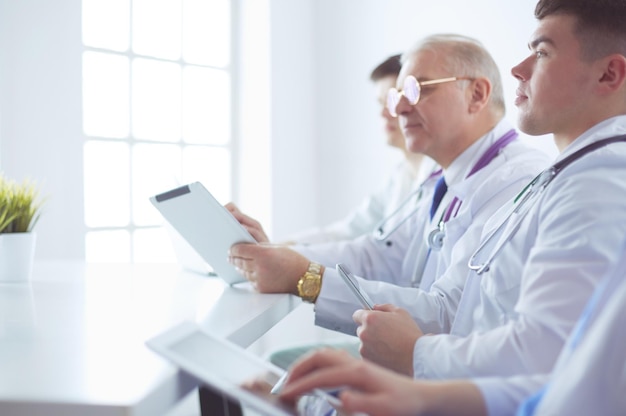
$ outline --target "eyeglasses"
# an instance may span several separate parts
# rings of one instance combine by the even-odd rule
[[[388,91],[387,98],[387,108],[392,117],[397,117],[396,108],[401,99],[402,96],[405,96],[411,105],[415,105],[419,102],[422,87],[437,84],[470,79],[466,77],[451,77],[433,80],[423,81],[418,81],[414,76],[410,75],[405,78],[403,85],[403,89],[399,92],[396,88],[392,88]]]

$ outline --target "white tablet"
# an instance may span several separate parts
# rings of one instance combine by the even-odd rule
[[[232,399],[263,414],[270,415],[296,415],[295,410],[279,401],[276,395],[254,392],[241,387],[242,383],[260,379],[273,386],[280,378],[284,371],[259,357],[228,341],[212,336],[204,331],[196,324],[192,322],[185,322],[147,341],[146,345],[154,351],[161,355],[186,372],[194,376],[212,389],[220,392]]]
[[[243,242],[256,243],[254,239],[223,205],[218,202],[200,182],[196,182],[165,192],[150,198],[151,203],[158,209],[167,221],[214,271],[218,275],[229,284],[241,282],[245,280],[227,260],[229,248],[234,244]]]

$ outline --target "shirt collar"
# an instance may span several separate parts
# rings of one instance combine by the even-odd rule
[[[597,124],[585,132],[564,149],[562,153],[556,158],[557,162],[578,150],[594,142],[607,138],[626,134],[626,115],[620,115],[605,120]]]
[[[503,118],[493,129],[476,141],[460,154],[443,172],[448,188],[464,180],[481,157],[489,148],[494,143],[501,137],[513,128],[511,124]]]

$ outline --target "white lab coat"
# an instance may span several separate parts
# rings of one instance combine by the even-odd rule
[[[608,416],[626,415],[626,264],[623,260],[619,273],[615,274],[604,294],[609,300],[599,300],[598,306],[605,305],[595,318],[590,320],[587,332],[580,344],[574,349],[566,349],[558,362],[549,387],[536,411],[535,416],[559,414],[567,415],[582,414],[594,414]],[[622,257],[626,254],[622,249]]]
[[[597,289],[562,351],[551,376],[519,376],[509,379],[490,378],[473,380],[481,391],[487,407],[489,415],[498,415],[513,414],[521,403],[549,383],[534,415],[626,415],[626,310],[626,247],[622,245],[622,258],[617,267],[608,274]]]
[[[437,222],[453,197],[458,196],[463,202],[456,216],[446,224],[446,237],[441,251],[432,251],[425,268],[425,275],[436,277],[444,274],[452,277],[438,280],[433,284],[431,292],[407,288],[412,283],[416,255],[425,245],[425,238],[434,226],[429,220],[432,186],[428,197],[421,200],[419,210],[414,216],[414,221],[396,232],[389,238],[391,245],[377,241],[371,236],[362,237],[357,241],[297,248],[306,257],[327,266],[323,278],[321,292],[315,304],[316,324],[328,328],[351,334],[355,333],[356,325],[352,320],[352,313],[361,307],[334,269],[335,263],[342,262],[347,264],[359,278],[362,287],[376,303],[392,303],[407,309],[415,316],[425,315],[426,311],[432,316],[432,311],[442,311],[435,317],[421,323],[425,332],[444,332],[449,330],[465,282],[467,259],[471,253],[465,244],[456,244],[463,240],[477,241],[481,235],[483,225],[493,212],[519,191],[532,178],[550,162],[544,153],[526,146],[518,140],[511,143],[488,165],[469,178],[465,178],[478,159],[496,140],[510,130],[510,124],[503,120],[490,132],[465,151],[444,173],[448,186],[448,191],[432,221]]]
[[[626,143],[616,143],[590,153],[565,168],[535,200],[534,204],[522,221],[519,229],[494,260],[489,271],[480,276],[470,272],[450,335],[425,336],[418,340],[414,348],[414,373],[417,378],[450,378],[547,373],[551,371],[566,338],[599,280],[622,254],[619,249],[626,230]],[[557,160],[594,141],[626,133],[626,115],[604,121],[586,132],[568,147]],[[425,314],[419,319],[429,322],[443,312],[433,307],[429,316]],[[485,227],[485,235],[493,228],[501,215],[501,211]]]
[[[353,210],[344,218],[324,226],[311,228],[288,236],[286,240],[296,242],[300,244],[314,244],[346,240],[350,240],[371,232],[381,220],[387,217],[401,206],[409,195],[415,190],[420,177],[431,170],[435,163],[429,158],[423,157],[417,177],[409,162],[405,160],[396,167],[382,188],[368,196]],[[411,203],[402,208],[403,211],[411,209]],[[398,217],[402,217],[401,213]]]

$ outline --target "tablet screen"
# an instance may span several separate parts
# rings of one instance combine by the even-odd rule
[[[207,385],[240,402],[244,405],[272,415],[292,415],[296,414],[294,410],[279,401],[277,396],[269,394],[271,387],[275,385],[284,371],[276,367],[238,346],[226,340],[215,337],[202,331],[195,323],[185,322],[148,341],[146,345]],[[253,391],[242,386],[248,385],[253,381],[264,387],[264,391]]]
[[[172,344],[170,347],[172,351],[191,360],[200,368],[209,369],[229,383],[239,385],[263,374],[265,381],[273,385],[280,379],[280,374],[269,372],[266,366],[251,360],[246,360],[244,355],[239,351],[228,349],[211,339],[201,332],[194,332]]]

